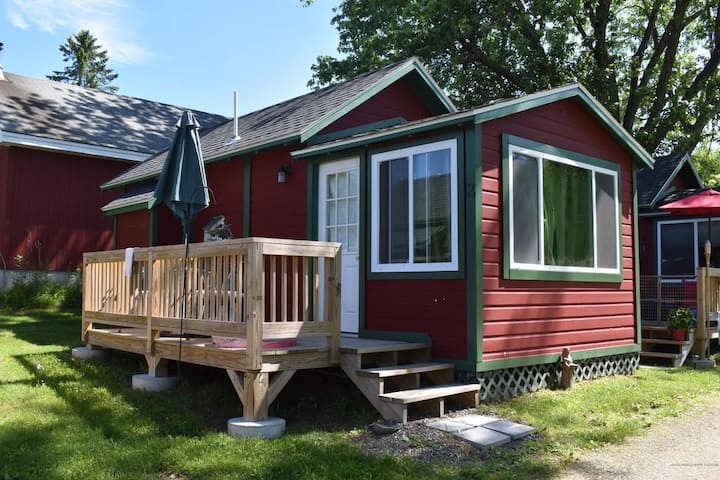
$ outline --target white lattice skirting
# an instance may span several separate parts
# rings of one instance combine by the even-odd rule
[[[553,388],[559,384],[561,369],[560,363],[525,366],[479,373],[478,378],[480,385],[480,401],[491,401],[504,399],[545,388]],[[575,381],[587,380],[617,374],[632,374],[639,367],[639,353],[634,353],[620,355],[608,356],[576,361],[578,365],[574,377]]]

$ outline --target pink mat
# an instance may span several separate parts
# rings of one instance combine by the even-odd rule
[[[297,341],[293,339],[279,339],[275,340],[267,340],[263,341],[263,349],[282,348],[293,347],[297,345]],[[219,347],[228,348],[247,348],[247,343],[246,339],[237,338],[239,339],[228,340],[226,339],[213,339],[213,343]]]

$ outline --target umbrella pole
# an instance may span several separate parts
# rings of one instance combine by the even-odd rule
[[[183,228],[184,244],[185,248],[183,260],[183,282],[181,306],[180,328],[178,356],[178,387],[181,375],[183,331],[184,323],[186,312],[187,267],[187,262],[189,254],[189,229],[187,225],[183,224]]]

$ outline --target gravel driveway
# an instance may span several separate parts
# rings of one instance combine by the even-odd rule
[[[651,427],[640,436],[632,437],[622,444],[589,453],[568,468],[558,479],[563,480],[593,480],[638,479],[647,480],[660,479],[664,480],[687,479],[709,480],[720,479],[720,393],[716,392],[705,397],[702,404],[693,408],[681,417],[666,419]]]

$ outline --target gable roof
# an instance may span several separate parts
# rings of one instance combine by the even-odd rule
[[[320,155],[365,145],[370,141],[381,141],[455,124],[472,121],[478,124],[569,98],[575,98],[585,105],[594,116],[609,129],[612,134],[632,152],[635,160],[642,165],[652,168],[654,159],[581,84],[577,83],[522,96],[516,98],[499,100],[478,108],[456,113],[424,119],[397,126],[353,136],[331,142],[315,145],[293,152],[291,157],[298,159]]]
[[[350,111],[401,78],[407,78],[426,91],[437,112],[455,112],[455,107],[425,69],[417,58],[411,58],[349,80],[277,104],[245,115],[238,118],[238,140],[230,141],[234,135],[233,122],[229,122],[201,136],[203,155],[206,162],[218,160],[257,151],[281,144],[306,141]],[[101,188],[108,189],[152,178],[160,174],[166,154],[160,153],[104,184]]]
[[[689,155],[685,153],[678,153],[678,154],[656,157],[653,169],[645,168],[637,172],[638,194],[638,206],[654,208],[661,199],[666,190],[684,166],[688,167],[694,177],[697,181],[697,188],[703,188],[704,185],[692,163]]]
[[[45,148],[134,160],[142,160],[160,150],[168,148],[174,133],[176,122],[185,108],[122,95],[113,94],[63,83],[0,71],[0,142],[41,148]],[[194,112],[205,128],[229,121],[225,117],[204,112]]]

